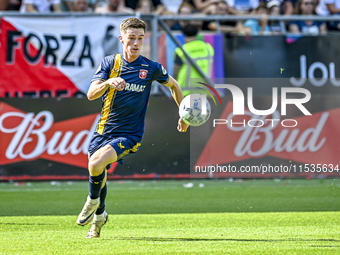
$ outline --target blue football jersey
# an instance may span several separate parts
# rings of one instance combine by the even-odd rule
[[[115,137],[127,135],[135,137],[141,141],[144,133],[144,124],[149,98],[151,87],[151,83],[155,80],[163,84],[168,82],[169,76],[167,72],[161,64],[150,60],[140,55],[135,61],[130,63],[125,60],[121,54],[114,54],[104,58],[97,70],[91,82],[98,80],[106,81],[110,78],[116,77],[120,77],[124,79],[126,83],[126,88],[121,91],[109,87],[102,96],[102,108],[101,115],[96,128],[96,132],[101,135],[108,137]]]

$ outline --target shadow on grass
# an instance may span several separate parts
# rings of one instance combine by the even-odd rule
[[[129,241],[127,240],[140,241],[155,241],[170,242],[187,241],[185,242],[206,241],[208,242],[213,241],[225,241],[246,242],[299,242],[297,241],[306,242],[340,242],[340,240],[338,239],[300,239],[302,238],[290,239],[243,239],[221,238],[169,238],[149,237],[116,237],[113,239],[118,240],[122,240]],[[340,247],[340,245],[338,246],[316,246],[315,244],[315,247]],[[101,240],[112,240],[110,239],[105,239],[105,238]]]

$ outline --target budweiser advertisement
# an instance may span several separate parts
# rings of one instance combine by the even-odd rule
[[[46,99],[18,99],[0,99],[0,180],[43,180],[88,179],[87,162],[87,151],[100,114],[101,100],[91,102],[83,98]],[[176,130],[178,118],[177,108],[168,98],[151,98],[150,107],[146,122],[146,129],[151,132],[146,132],[140,151],[134,156],[129,158],[123,165],[113,164],[108,172],[108,179],[139,178],[180,178],[189,176],[189,134],[181,134]],[[172,118],[162,115],[162,111],[171,114]],[[186,142],[187,146],[180,147],[181,139]],[[174,136],[178,140],[173,140]]]
[[[214,86],[228,96],[221,98],[218,93],[209,95],[212,106],[212,114],[207,123],[191,131],[190,138],[190,170],[192,178],[223,177],[251,178],[288,177],[321,178],[335,176],[340,176],[340,162],[338,146],[340,142],[340,95],[334,95],[320,94],[314,95],[306,88],[289,86],[289,79],[230,79]]]

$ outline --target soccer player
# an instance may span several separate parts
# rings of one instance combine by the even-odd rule
[[[107,192],[107,172],[112,162],[122,163],[123,158],[137,152],[141,144],[144,131],[144,124],[151,86],[154,79],[170,88],[172,95],[178,106],[184,97],[176,80],[170,76],[161,64],[152,61],[140,55],[143,44],[146,27],[145,23],[137,18],[128,18],[121,23],[120,28],[121,34],[119,38],[123,46],[123,54],[115,54],[108,56],[103,59],[92,80],[87,94],[89,101],[102,97],[103,101],[101,115],[89,147],[89,196],[77,220],[77,224],[83,226],[93,221],[92,226],[87,234],[87,238],[95,238],[100,236],[100,230],[108,220],[108,215],[105,210],[105,200]],[[180,117],[177,128],[181,133],[187,130],[188,126]]]

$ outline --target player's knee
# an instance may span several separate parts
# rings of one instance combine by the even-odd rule
[[[104,166],[102,166],[100,162],[98,160],[94,159],[90,159],[88,165],[89,172],[91,176],[99,176],[104,170]]]

